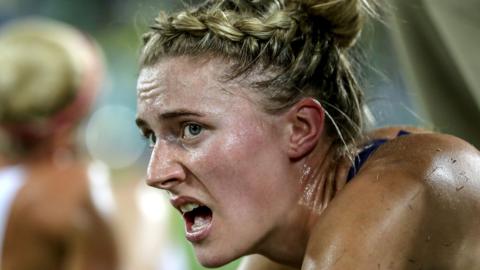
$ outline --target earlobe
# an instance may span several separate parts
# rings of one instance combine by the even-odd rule
[[[292,127],[289,142],[289,147],[288,154],[291,159],[298,159],[308,154],[315,148],[324,128],[324,116],[325,116],[323,108],[319,102],[312,98],[305,98],[296,103],[288,112],[290,122]]]

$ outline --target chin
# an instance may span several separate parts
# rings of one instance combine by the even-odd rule
[[[225,254],[225,252],[233,251],[229,248],[225,248],[221,250],[223,252],[218,252],[204,248],[199,247],[195,246],[194,248],[197,260],[203,266],[209,268],[213,268],[220,267],[233,261],[241,257],[240,255],[236,256],[233,254]]]

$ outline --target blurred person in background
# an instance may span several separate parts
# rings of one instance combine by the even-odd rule
[[[102,56],[99,49],[91,38],[66,24],[41,18],[32,18],[21,20],[15,20],[0,28],[0,222],[0,266],[1,270],[66,269],[112,270],[118,268],[116,240],[109,222],[112,214],[113,201],[108,189],[108,170],[101,164],[84,158],[78,148],[75,138],[75,128],[87,113],[97,94],[102,74]]]

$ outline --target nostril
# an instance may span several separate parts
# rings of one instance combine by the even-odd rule
[[[176,166],[177,168],[169,170],[155,170],[157,171],[150,170],[147,176],[147,183],[148,185],[156,188],[168,190],[181,183],[185,178],[185,174],[181,166]]]
[[[178,179],[166,179],[168,180],[161,181],[159,187],[160,188],[164,189],[168,189],[176,185],[179,181]]]
[[[148,178],[147,181],[146,181],[149,186],[162,189],[167,189],[175,185],[176,182],[178,182],[178,180],[170,178],[170,179],[163,180],[159,179],[154,179]]]

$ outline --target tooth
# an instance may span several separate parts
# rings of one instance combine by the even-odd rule
[[[199,207],[199,205],[194,203],[187,203],[189,204],[182,205],[180,208],[183,214],[184,213],[189,212]]]
[[[209,219],[204,218],[199,216],[196,216],[194,220],[194,224],[192,225],[192,229],[193,231],[197,231],[205,227],[210,222]]]

